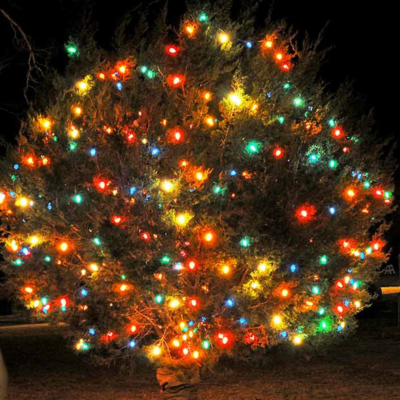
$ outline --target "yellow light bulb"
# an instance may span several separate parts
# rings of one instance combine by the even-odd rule
[[[260,285],[258,281],[254,281],[251,283],[251,287],[254,289],[260,288],[259,287]]]
[[[196,179],[199,180],[203,180],[204,178],[204,174],[201,172],[197,172],[196,175]]]
[[[287,289],[283,289],[281,293],[282,297],[287,297],[289,295],[289,291]]]
[[[179,307],[180,303],[181,302],[177,299],[174,299],[170,301],[169,306],[171,308],[175,308]]]
[[[76,107],[74,107],[73,111],[76,116],[80,116],[82,113],[82,108],[78,106]]]
[[[172,341],[174,342],[172,343],[174,347],[180,347],[180,342],[176,339]]]
[[[273,46],[273,42],[271,40],[267,40],[265,43],[265,47],[270,48],[274,47]]]
[[[160,356],[162,352],[161,348],[159,346],[155,346],[152,351],[153,356]]]
[[[187,216],[184,214],[179,214],[176,218],[176,223],[181,226],[185,226],[187,224],[188,220]]]
[[[172,181],[167,180],[163,181],[161,186],[164,191],[167,192],[171,192],[173,189],[173,183],[171,182]]]
[[[207,125],[211,127],[215,125],[215,119],[211,117],[207,117],[205,121]]]
[[[90,263],[90,268],[93,272],[97,272],[99,269],[98,265],[94,263],[92,263],[91,265]]]
[[[213,233],[209,232],[207,233],[206,233],[204,237],[205,241],[210,242],[212,241],[214,237]]]
[[[16,203],[16,206],[19,206],[24,208],[28,206],[29,204],[29,200],[27,198],[23,197],[23,198],[18,199]]]
[[[293,343],[296,345],[300,345],[302,342],[302,338],[298,335],[296,335],[293,339]]]
[[[257,103],[256,103],[252,105],[251,109],[254,113],[255,112],[258,110],[259,106]]]
[[[88,86],[87,82],[83,81],[80,81],[77,83],[77,87],[82,91],[83,91],[87,90]]]
[[[222,44],[224,44],[228,42],[229,40],[229,35],[228,35],[225,33],[220,33],[218,36],[218,41]]]
[[[39,242],[39,238],[36,236],[32,236],[30,239],[31,246],[32,245],[37,245]]]
[[[35,300],[33,303],[33,305],[35,308],[39,307],[40,303],[40,301],[39,300]]]
[[[206,101],[207,101],[211,100],[212,96],[212,93],[208,91],[206,92],[204,92],[203,97]]]
[[[67,251],[69,246],[68,247],[68,243],[64,242],[62,244],[61,242],[59,249],[60,247],[60,250],[64,252]]]
[[[16,242],[15,240],[12,240],[10,247],[11,247],[12,251],[14,251],[14,252],[18,251],[19,247]]]
[[[261,263],[260,265],[259,263],[258,270],[261,272],[265,272],[267,269],[267,265],[265,263]]]
[[[222,268],[222,273],[226,275],[230,273],[230,267],[228,265],[224,265]]]
[[[361,302],[359,301],[355,301],[355,303],[354,304],[356,308],[360,308],[361,306]]]
[[[280,325],[282,322],[282,320],[280,316],[277,315],[273,317],[273,323],[276,325]]]
[[[229,98],[230,102],[237,106],[240,106],[242,104],[242,100],[240,96],[236,93],[231,93],[229,96]]]
[[[79,136],[79,131],[75,126],[71,126],[69,131],[69,135],[74,139],[78,138]]]
[[[199,353],[198,351],[194,351],[193,354],[193,358],[198,359],[200,354]]]

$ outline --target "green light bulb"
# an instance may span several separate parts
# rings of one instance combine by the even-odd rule
[[[284,89],[289,89],[290,88],[290,84],[289,83],[285,83],[283,86]]]
[[[245,237],[241,239],[240,244],[242,247],[246,248],[250,246],[250,239],[247,237]]]
[[[246,149],[246,152],[252,154],[258,153],[260,151],[261,145],[259,142],[258,142],[253,141],[249,142],[245,149]]]
[[[324,255],[320,257],[319,263],[322,265],[326,265],[328,261],[328,259],[326,255]]]
[[[370,188],[371,185],[369,181],[365,181],[363,185],[364,188],[366,189]]]
[[[75,203],[80,204],[82,201],[82,196],[79,194],[78,194],[73,197],[75,198],[73,198]]]
[[[77,148],[77,143],[72,141],[69,146],[70,150],[73,151]]]
[[[93,241],[96,246],[100,246],[101,244],[101,242],[99,238],[97,237],[96,236],[93,240]]]
[[[328,123],[330,127],[335,127],[336,125],[336,123],[334,119],[333,118],[329,120]]]
[[[329,161],[329,164],[328,164],[331,169],[336,169],[338,165],[338,162],[337,161],[332,159],[332,160]]]
[[[303,105],[304,103],[303,99],[299,97],[298,97],[293,100],[293,104],[297,107],[299,107]]]
[[[283,124],[285,120],[283,116],[279,116],[278,119],[279,123]]]
[[[203,22],[207,21],[208,17],[205,13],[201,13],[199,17],[199,21],[202,22]]]

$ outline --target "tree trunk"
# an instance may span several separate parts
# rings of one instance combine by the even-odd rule
[[[198,391],[198,385],[200,380],[199,375],[199,370],[197,367],[192,369],[183,369],[161,368],[157,369],[157,379],[160,385],[163,400],[199,400]]]

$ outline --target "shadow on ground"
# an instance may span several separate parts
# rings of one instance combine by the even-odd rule
[[[394,328],[385,332],[359,335],[341,344],[330,351],[327,357],[281,361],[263,369],[236,367],[218,374],[206,377],[200,386],[201,400],[263,400],[344,399],[383,400],[400,399],[400,332]],[[111,368],[95,367],[88,364],[74,353],[60,333],[52,328],[26,330],[0,331],[0,345],[7,363],[10,377],[9,400],[154,400],[159,399],[158,389],[153,371],[147,370],[136,372],[130,375],[119,372]]]

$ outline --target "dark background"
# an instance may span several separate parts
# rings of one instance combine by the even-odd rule
[[[332,48],[328,55],[328,59],[321,72],[321,77],[329,84],[329,88],[333,90],[342,82],[349,80],[354,83],[355,92],[362,95],[365,101],[365,112],[374,109],[378,139],[397,136],[398,128],[399,89],[398,66],[398,13],[395,8],[395,2],[386,0],[371,2],[348,0],[325,1],[319,0],[298,1],[290,0],[274,2],[263,0],[258,15],[258,25],[271,13],[273,20],[285,20],[298,31],[300,40],[307,31],[312,38],[316,38],[319,32],[327,25],[324,35],[323,46]],[[37,53],[38,60],[43,63],[47,62],[61,72],[68,61],[64,46],[70,35],[74,35],[83,20],[95,22],[98,29],[95,37],[101,46],[106,47],[110,45],[112,35],[125,14],[134,8],[136,13],[141,13],[140,1],[68,0],[0,0],[0,9],[4,9],[17,22],[27,35]],[[15,41],[13,32],[8,21],[0,14],[0,133],[8,142],[12,142],[18,132],[20,119],[26,110],[26,103],[22,92],[25,84],[28,54]],[[400,211],[390,217],[394,223],[387,236],[392,252],[391,262],[398,269],[398,259],[400,239]],[[183,0],[170,0],[169,5],[169,21],[176,24],[185,8]],[[165,1],[149,1],[154,11],[161,9]],[[29,98],[34,100],[35,90],[29,90]],[[392,284],[398,284],[400,278],[396,275]],[[396,173],[396,181],[400,180],[400,174]],[[400,190],[396,189],[397,198],[400,194]],[[237,11],[238,7],[233,7],[233,13]]]

